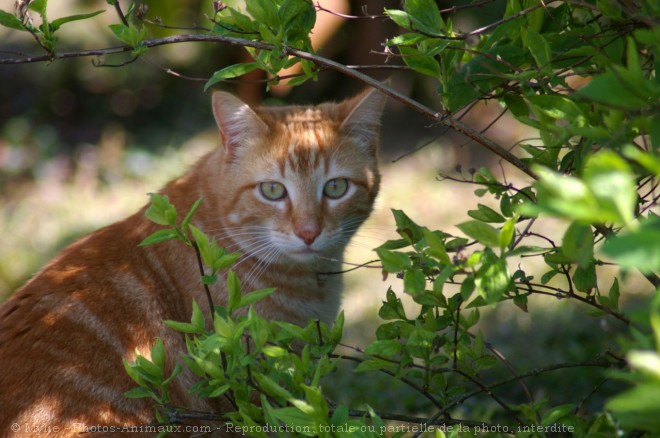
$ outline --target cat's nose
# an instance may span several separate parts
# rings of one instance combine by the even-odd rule
[[[309,246],[313,243],[320,233],[320,231],[316,228],[304,228],[306,229],[296,230],[295,233],[303,242]]]

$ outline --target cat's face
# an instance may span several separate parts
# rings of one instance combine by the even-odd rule
[[[256,257],[265,262],[289,261],[309,263],[324,259],[339,259],[350,238],[371,212],[379,184],[377,161],[378,123],[384,100],[381,95],[374,92],[340,104],[326,104],[316,107],[289,107],[252,109],[231,95],[220,93],[214,94],[214,112],[223,136],[223,165],[229,203],[224,205],[226,234],[239,246],[242,253]]]

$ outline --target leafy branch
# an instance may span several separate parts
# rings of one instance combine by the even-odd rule
[[[465,135],[471,139],[531,176],[535,175],[521,160],[504,148],[489,138],[463,123],[455,119],[447,113],[434,110],[422,104],[387,85],[361,72],[362,66],[348,66],[321,56],[286,46],[275,47],[271,44],[236,37],[217,35],[185,34],[141,41],[141,47],[152,48],[166,45],[193,42],[206,42],[223,44],[231,46],[247,47],[267,51],[280,50],[286,55],[308,60],[322,68],[336,71],[358,80],[380,91],[401,103],[427,117],[433,121],[448,126]],[[92,50],[57,53],[46,55],[0,59],[0,64],[20,64],[41,62],[84,57],[97,57],[129,52],[135,49],[131,46],[118,47]],[[380,65],[366,68],[381,68]]]

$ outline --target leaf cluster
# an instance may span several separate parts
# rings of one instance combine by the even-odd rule
[[[100,10],[94,12],[83,14],[77,14],[59,18],[49,21],[47,13],[47,4],[48,0],[34,0],[30,2],[24,2],[28,6],[22,7],[18,12],[23,15],[20,17],[0,9],[0,25],[16,30],[28,32],[33,35],[37,42],[47,53],[54,54],[57,39],[55,34],[63,25],[68,23],[92,18],[106,11]],[[37,13],[41,22],[38,26],[35,24],[30,12]]]
[[[237,77],[258,69],[265,71],[273,77],[272,82],[277,82],[278,72],[300,63],[303,73],[288,82],[292,86],[299,85],[311,78],[316,79],[316,72],[314,66],[310,61],[288,56],[281,48],[285,46],[313,53],[310,38],[310,34],[316,21],[316,14],[312,2],[307,0],[275,0],[271,1],[248,0],[244,2],[245,11],[232,7],[227,7],[217,11],[214,18],[213,31],[220,35],[235,36],[268,43],[273,46],[274,50],[260,50],[253,48],[246,48],[253,58],[252,62],[234,64],[216,71],[205,85],[205,90],[223,80]]]

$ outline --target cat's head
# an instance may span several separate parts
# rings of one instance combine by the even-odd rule
[[[379,186],[377,151],[380,119],[385,97],[374,90],[340,103],[327,103],[315,106],[259,107],[254,109],[229,93],[218,92],[213,95],[213,109],[223,142],[219,152],[221,164],[217,182],[224,198],[222,209],[225,234],[235,242],[244,254],[259,258],[262,262],[286,262],[309,263],[325,258],[340,258],[349,239],[371,212]]]

